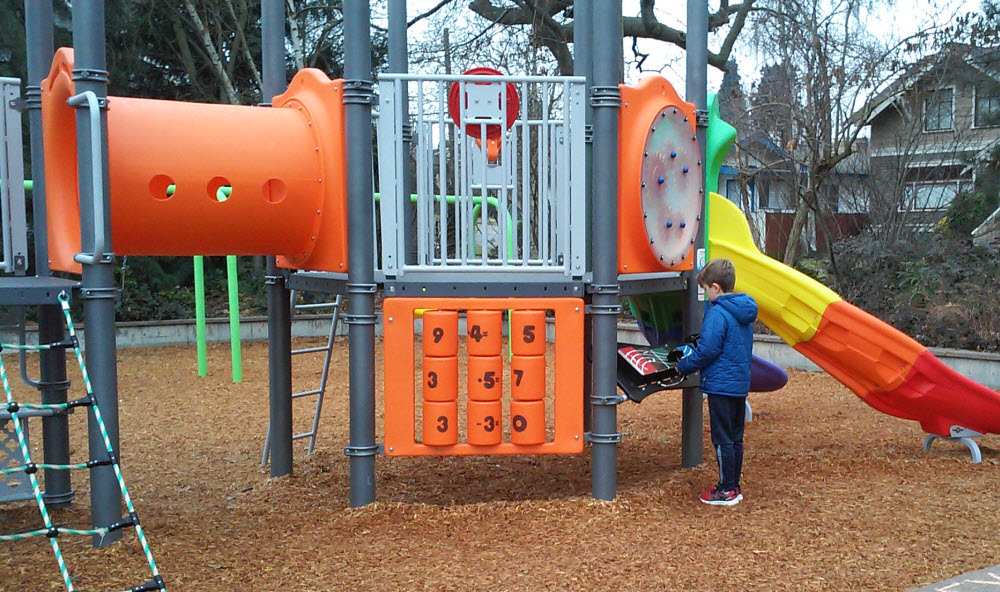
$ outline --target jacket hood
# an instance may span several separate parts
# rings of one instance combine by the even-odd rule
[[[740,325],[746,325],[751,323],[757,318],[758,308],[753,298],[744,293],[721,294],[715,301],[715,305],[720,306],[734,317]]]

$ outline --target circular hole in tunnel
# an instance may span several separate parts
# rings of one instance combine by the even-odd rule
[[[207,194],[209,198],[214,201],[223,202],[227,200],[231,197],[232,191],[231,185],[227,178],[219,176],[210,179],[207,188]]]
[[[279,203],[285,198],[287,191],[286,185],[280,179],[270,179],[263,184],[263,194],[266,202],[271,203]]]
[[[175,188],[174,180],[170,176],[163,174],[158,174],[151,179],[148,186],[148,190],[153,198],[159,200],[167,200],[174,194]]]

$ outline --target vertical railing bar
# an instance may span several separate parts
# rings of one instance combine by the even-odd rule
[[[498,191],[498,199],[497,218],[499,231],[498,236],[498,257],[501,264],[508,265],[508,260],[506,227],[507,197],[507,188],[509,181],[507,170],[507,163],[511,157],[508,153],[506,161],[503,155],[509,150],[507,130],[508,126],[507,101],[507,83],[502,83],[502,110],[501,139],[500,144],[502,148],[498,162],[502,172],[502,184]]]
[[[487,238],[488,218],[487,206],[488,192],[487,171],[488,165],[488,150],[487,125],[484,123],[480,123],[480,157],[481,170],[483,177],[481,181],[480,192],[480,220],[482,225],[480,235],[481,241],[481,262],[484,266],[488,264],[488,242]]]
[[[540,168],[539,181],[542,187],[542,198],[539,205],[541,209],[540,213],[539,236],[543,266],[551,265],[551,257],[549,235],[550,230],[549,213],[549,207],[551,184],[549,166],[550,136],[548,112],[549,106],[549,83],[541,83],[542,91],[541,137],[539,145],[540,149]]]
[[[460,214],[461,218],[456,220],[458,229],[461,233],[460,261],[461,265],[467,265],[468,251],[467,228],[469,217],[466,206],[466,198],[469,192],[469,177],[468,164],[469,144],[468,139],[465,135],[466,125],[465,103],[466,89],[466,83],[463,79],[459,84],[459,114],[460,132],[462,136],[461,150],[462,160],[462,169],[461,173],[462,185],[462,191],[460,195],[456,193],[456,209]]]
[[[518,223],[518,202],[519,194],[518,189],[520,181],[518,177],[519,167],[515,165],[518,161],[517,152],[519,144],[519,130],[520,122],[516,122],[511,129],[510,147],[511,155],[514,159],[510,168],[511,173],[511,177],[508,182],[510,189],[511,226],[510,230],[511,234],[510,248],[514,251],[508,254],[512,261],[516,261],[518,257],[518,246],[519,242]],[[523,154],[520,158],[523,160]]]
[[[530,196],[530,176],[529,165],[531,158],[530,142],[531,130],[529,123],[528,105],[530,98],[527,92],[528,88],[527,82],[522,82],[522,97],[524,97],[521,108],[523,126],[522,143],[522,165],[521,169],[522,205],[521,235],[522,239],[522,266],[527,266],[530,255],[531,221]]]
[[[450,147],[447,141],[448,137],[445,119],[445,109],[446,103],[444,90],[446,82],[438,82],[438,98],[437,103],[439,114],[439,137],[438,141],[439,169],[439,200],[438,207],[440,223],[440,265],[445,266],[447,263],[448,251],[447,228],[447,155]]]
[[[417,225],[418,239],[418,253],[417,266],[424,265],[428,260],[428,246],[427,241],[428,223],[425,198],[426,187],[419,187],[416,207],[418,215]],[[423,80],[417,80],[417,118],[422,131],[426,131],[423,113]],[[427,166],[425,146],[421,146],[417,152],[421,157],[418,167],[419,173],[426,180],[425,170]],[[409,198],[404,188],[403,196],[404,204]],[[405,244],[402,249],[405,256]],[[405,258],[400,260],[405,261]],[[408,105],[406,111],[408,112]]]
[[[559,236],[559,249],[563,254],[563,266],[566,271],[571,270],[572,262],[572,253],[570,248],[570,233],[571,229],[569,204],[571,193],[570,189],[569,172],[571,163],[570,152],[571,135],[570,130],[570,86],[568,82],[563,82],[563,119],[561,127],[562,131],[562,151],[563,157],[560,169],[561,183],[559,220],[561,221]]]

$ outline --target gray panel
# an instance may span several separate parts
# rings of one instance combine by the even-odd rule
[[[0,78],[0,96],[3,102],[2,118],[0,119],[0,203],[2,214],[3,236],[3,259],[0,263],[0,269],[6,272],[23,275],[27,268],[27,229],[24,187],[23,146],[21,113],[12,107],[20,97],[20,80],[12,78]]]

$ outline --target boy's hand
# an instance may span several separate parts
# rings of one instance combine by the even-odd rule
[[[675,368],[670,368],[665,371],[665,380],[669,381],[673,381],[682,378],[681,373]]]
[[[686,345],[682,345],[670,351],[667,355],[667,359],[671,362],[676,364],[679,360],[691,353],[693,350],[690,346]]]

